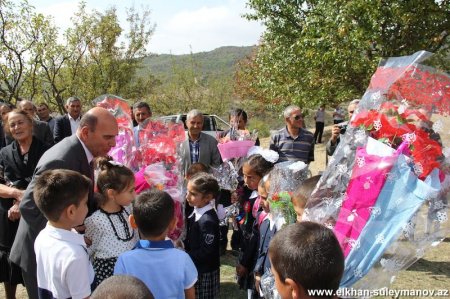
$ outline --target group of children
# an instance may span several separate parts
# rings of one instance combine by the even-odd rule
[[[40,298],[85,298],[107,291],[105,285],[115,285],[110,280],[117,275],[129,275],[139,279],[150,291],[145,298],[213,298],[219,297],[220,273],[220,229],[215,200],[221,192],[217,180],[201,167],[190,172],[187,182],[186,203],[194,209],[186,217],[186,234],[181,247],[167,237],[176,226],[173,199],[166,192],[154,189],[143,192],[136,196],[132,170],[107,158],[97,160],[99,170],[96,187],[99,209],[87,218],[87,198],[91,181],[78,173],[68,170],[53,170],[45,172],[38,179],[34,191],[36,204],[48,220],[47,226],[39,235],[35,243],[39,292]],[[343,257],[337,241],[331,245],[330,240],[335,241],[333,233],[320,225],[305,222],[282,230],[277,234],[271,216],[268,198],[270,183],[270,171],[274,165],[258,154],[249,157],[244,163],[242,169],[245,185],[253,193],[247,198],[240,198],[240,206],[248,212],[245,220],[240,226],[242,237],[239,245],[240,255],[236,271],[243,288],[248,289],[249,298],[260,296],[259,282],[262,275],[271,269],[282,298],[301,298],[296,295],[322,283],[311,279],[310,274],[316,271],[319,276],[323,268],[330,268],[327,283],[333,281],[330,287],[336,290],[343,270]],[[308,197],[319,178],[315,176],[305,181],[294,194],[292,199],[299,222]],[[324,251],[320,258],[332,257],[333,261],[321,260],[317,267],[309,261],[299,269],[296,265],[300,256],[315,259],[316,250],[311,249],[310,243],[316,237],[318,246],[327,240],[325,248],[330,250],[330,254]],[[70,230],[84,223],[87,229],[84,236]],[[302,238],[298,237],[299,232],[307,231]],[[142,283],[135,286],[142,289]]]
[[[241,208],[251,210],[246,220],[240,226],[242,233],[241,244],[239,248],[240,252],[236,272],[240,287],[247,290],[248,298],[262,298],[263,294],[260,285],[261,277],[271,271],[271,263],[269,257],[269,245],[277,230],[270,207],[269,196],[272,172],[274,164],[266,160],[263,155],[257,154],[249,157],[243,164],[242,170],[245,187],[253,191],[248,197],[241,198]],[[308,199],[317,183],[320,178],[320,174],[307,179],[301,183],[292,195],[291,199],[296,216],[297,223],[302,221],[302,215]]]

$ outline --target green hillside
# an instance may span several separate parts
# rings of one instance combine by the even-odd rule
[[[138,73],[139,76],[146,76],[146,74],[150,73],[160,79],[164,80],[172,75],[174,69],[193,69],[204,78],[207,80],[212,78],[223,77],[231,77],[234,73],[236,63],[250,54],[253,48],[252,46],[244,47],[239,47],[230,46],[226,47],[221,47],[211,51],[182,55],[173,55],[169,54],[153,55],[146,57],[143,62],[143,67]]]

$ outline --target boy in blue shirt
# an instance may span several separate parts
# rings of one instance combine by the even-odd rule
[[[130,275],[140,279],[146,284],[156,299],[161,298],[180,298],[195,299],[195,290],[194,286],[197,281],[198,274],[195,266],[188,254],[181,250],[175,248],[171,240],[165,238],[176,227],[176,219],[174,215],[174,206],[173,199],[165,192],[158,190],[151,190],[138,195],[132,205],[132,215],[130,215],[130,223],[133,228],[138,228],[141,239],[136,245],[133,250],[126,252],[120,255],[116,263],[114,271],[115,275],[119,274]]]

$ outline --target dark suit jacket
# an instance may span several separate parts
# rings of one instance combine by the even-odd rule
[[[219,220],[216,211],[212,209],[203,214],[198,221],[195,221],[195,215],[188,218],[187,233],[185,243],[186,251],[192,259],[197,269],[198,273],[205,273],[214,271],[220,268],[219,233]]]
[[[66,137],[71,136],[72,134],[70,122],[69,118],[67,114],[64,115],[56,118],[54,127],[54,131],[53,134],[55,143],[59,142]]]
[[[199,153],[199,162],[204,164],[207,166],[218,167],[221,163],[221,157],[217,147],[217,142],[215,138],[206,134],[202,132],[200,136]],[[183,160],[183,167],[185,174],[191,163],[190,151],[189,144],[189,138],[187,134],[186,139],[182,144],[181,148]]]
[[[271,267],[269,258],[268,253],[269,244],[274,235],[276,234],[277,230],[275,226],[270,230],[270,223],[269,219],[265,219],[260,225],[259,230],[259,238],[257,256],[256,264],[253,272],[259,273],[261,275],[265,273]],[[259,212],[257,217],[259,219]]]
[[[65,139],[51,148],[42,156],[37,165],[32,179],[26,190],[20,205],[21,216],[18,230],[11,250],[10,257],[11,260],[29,273],[36,273],[36,261],[34,249],[34,242],[38,234],[45,226],[47,221],[40,211],[37,207],[33,198],[33,189],[35,185],[36,177],[46,170],[53,169],[67,169],[76,171],[90,178],[91,176],[91,171],[84,148],[76,135]],[[93,206],[93,196],[92,189],[89,195],[89,205],[91,210]]]
[[[35,137],[34,136],[28,152],[28,160],[26,164],[21,155],[17,141],[13,141],[13,143],[3,148],[0,152],[0,166],[3,170],[3,175],[5,180],[10,183],[16,188],[22,190],[26,189],[31,180],[35,168],[39,160],[43,154],[50,146],[45,144]],[[18,226],[19,221],[4,221],[2,220],[0,228],[0,248],[11,248]],[[6,214],[13,204],[13,199],[8,199],[4,198],[0,200],[0,211]]]

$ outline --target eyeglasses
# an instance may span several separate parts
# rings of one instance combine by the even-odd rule
[[[303,118],[303,116],[301,115],[297,115],[292,117],[296,120],[304,119]]]

